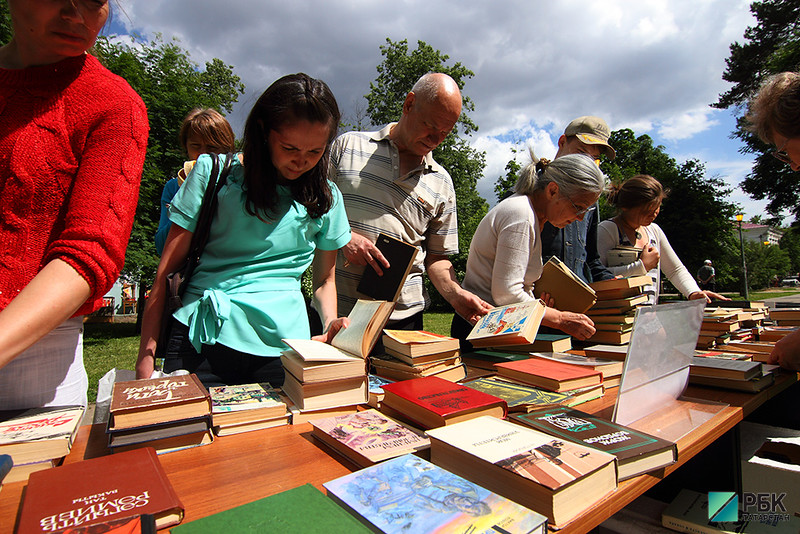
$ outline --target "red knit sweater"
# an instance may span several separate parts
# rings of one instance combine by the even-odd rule
[[[18,70],[0,69],[0,310],[5,308],[42,268],[52,259],[61,259],[73,267],[90,284],[91,296],[75,315],[86,314],[101,307],[102,298],[118,277],[121,270],[137,204],[140,178],[147,145],[148,123],[146,109],[141,99],[123,79],[111,73],[89,54],[48,65]]]

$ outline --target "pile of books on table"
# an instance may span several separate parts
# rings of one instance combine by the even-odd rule
[[[267,383],[255,384],[210,387],[210,392],[212,403],[212,418],[213,430],[217,436],[222,436],[288,424],[290,415],[285,402],[281,400],[278,392]]]
[[[213,439],[211,411],[211,399],[209,393],[195,374],[159,378],[117,382],[113,386],[107,429],[108,445],[112,452],[119,452],[146,446],[153,447],[159,454],[211,443]]]
[[[723,345],[731,340],[731,333],[741,329],[741,325],[737,313],[726,311],[719,308],[718,309],[704,313],[697,344],[697,349],[711,349],[719,345]],[[738,340],[744,340],[742,336],[738,336]],[[750,330],[746,331],[751,334]]]
[[[777,342],[787,335],[791,334],[800,329],[800,326],[788,326],[769,325],[765,326],[753,327],[753,334],[756,341]]]
[[[3,470],[9,469],[4,478],[0,479],[4,484],[27,480],[30,474],[57,466],[70,450],[85,410],[83,406],[54,407],[7,411],[0,412],[0,454],[9,455],[10,461],[4,462]]]
[[[382,339],[385,353],[372,356],[370,361],[376,375],[391,380],[403,380],[428,376],[436,376],[452,381],[458,381],[466,377],[466,369],[460,358],[458,339],[450,337],[419,330],[411,331],[385,329]]]
[[[778,326],[800,326],[800,308],[786,308],[780,309],[769,309],[769,318]]]
[[[700,385],[740,391],[757,392],[762,390],[772,384],[775,378],[774,373],[778,371],[778,366],[765,364],[753,360],[753,354],[737,352],[707,351],[698,350],[691,363],[689,379],[690,383]]]
[[[597,301],[586,313],[595,323],[596,333],[586,341],[590,343],[620,345],[627,345],[630,341],[636,308],[646,303],[648,297],[643,292],[645,287],[652,284],[652,279],[646,275],[594,282],[590,285],[596,291]]]
[[[549,359],[530,357],[530,358],[496,364],[497,373],[499,377],[549,391],[568,394],[574,399],[575,403],[588,401],[602,396],[604,391],[602,372],[586,366],[580,366]]]

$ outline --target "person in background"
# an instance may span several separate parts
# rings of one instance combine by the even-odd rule
[[[633,246],[641,249],[640,258],[631,264],[609,267],[611,273],[628,277],[648,274],[654,283],[645,289],[649,304],[657,304],[660,292],[660,273],[663,272],[674,286],[688,299],[704,299],[709,303],[712,299],[730,300],[714,292],[702,290],[677,256],[663,231],[654,221],[660,212],[661,204],[668,194],[659,181],[648,175],[635,175],[620,185],[613,186],[607,196],[609,203],[617,208],[619,214],[611,219],[600,222],[598,230],[598,249],[601,261],[608,266],[608,251],[620,245]]]
[[[800,170],[800,72],[784,72],[768,78],[748,104],[748,111],[745,117],[751,131],[757,134],[762,141],[777,147],[771,153],[775,158],[787,164],[795,171]],[[786,336],[776,344],[770,355],[769,363],[778,364],[788,369],[800,371],[800,330]]]
[[[339,124],[340,112],[333,94],[325,83],[301,73],[279,78],[260,96],[246,120],[242,155],[235,156],[226,184],[218,191],[218,209],[211,223],[208,242],[192,276],[175,317],[163,368],[168,373],[182,368],[196,373],[205,386],[266,382],[280,387],[284,376],[279,356],[287,347],[281,340],[311,337],[300,280],[304,271],[314,262],[313,277],[314,297],[327,332],[318,339],[327,342],[347,321],[337,317],[334,269],[337,250],[350,241],[350,231],[340,192],[328,179],[329,152]],[[173,200],[170,210],[171,226],[144,315],[139,353],[136,368],[138,378],[150,378],[154,369],[154,356],[163,315],[167,274],[176,270],[186,259],[212,166],[211,156],[202,155]]]
[[[218,111],[208,108],[195,108],[189,112],[183,121],[179,133],[179,141],[189,159],[184,164],[177,174],[165,184],[161,197],[161,208],[159,225],[155,235],[155,244],[157,253],[161,255],[171,224],[168,211],[169,205],[199,156],[206,153],[225,154],[235,151],[235,136],[229,123]]]
[[[715,270],[710,259],[704,260],[704,265],[699,268],[697,275],[697,279],[699,286],[702,290],[716,291],[715,274]]]
[[[456,124],[462,108],[461,93],[455,81],[443,73],[429,73],[420,78],[405,98],[400,119],[377,132],[349,132],[339,137],[331,150],[332,177],[342,192],[353,236],[337,260],[336,273],[340,313],[347,315],[359,297],[356,289],[364,268],[374,268],[379,275],[389,263],[374,244],[380,232],[415,246],[418,252],[387,327],[395,329],[422,329],[424,311],[430,303],[422,278],[426,272],[437,290],[459,314],[474,323],[491,308],[489,304],[460,286],[448,256],[458,252],[458,235],[455,191],[451,177],[432,157],[432,152],[445,138]]]
[[[583,218],[595,203],[605,186],[606,178],[591,157],[580,154],[572,154],[560,157],[549,163],[538,159],[531,150],[531,162],[523,168],[515,188],[515,193],[492,208],[480,222],[471,242],[463,287],[495,306],[535,300],[533,293],[535,283],[541,275],[543,267],[540,232],[547,221],[558,229]],[[595,334],[594,324],[587,315],[557,310],[557,301],[555,307],[547,306],[541,325],[558,329],[582,341]],[[471,324],[458,314],[454,314],[451,326],[451,336],[462,340],[462,350],[470,350],[471,346],[465,339],[471,330]]]
[[[83,316],[99,309],[122,268],[135,213],[148,136],[147,112],[141,99],[124,80],[108,71],[95,57],[86,53],[109,17],[110,6],[106,0],[8,0],[13,36],[0,50],[0,410],[87,403],[88,380],[83,363]]]
[[[552,255],[558,258],[586,283],[614,278],[614,276],[600,260],[597,250],[597,232],[599,216],[599,207],[596,202],[581,219],[577,220],[562,228],[558,228],[547,222],[542,229],[541,235],[542,247],[542,259],[545,263]],[[602,118],[591,116],[582,116],[571,121],[558,141],[558,149],[555,158],[570,154],[586,154],[599,163],[601,156],[605,156],[609,161],[613,161],[616,155],[615,150],[609,145],[610,129]]]

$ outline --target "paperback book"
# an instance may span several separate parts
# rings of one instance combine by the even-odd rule
[[[617,456],[618,464],[618,480],[621,481],[649,471],[662,468],[677,461],[677,446],[673,443],[615,423],[567,407],[549,407],[525,414],[513,414],[514,420],[549,434]]]
[[[539,514],[472,482],[413,455],[404,455],[328,482],[323,485],[331,497],[374,530],[388,534],[415,533],[509,534],[546,533],[546,518]]]
[[[617,475],[616,456],[561,439],[527,427],[491,417],[481,417],[453,425],[430,430],[432,462],[449,471],[465,477],[524,506],[546,515],[552,527],[562,528],[616,488]]]
[[[498,346],[528,344],[533,342],[536,337],[545,309],[544,303],[540,300],[536,300],[527,302],[496,307],[480,318],[466,339],[476,347]]]
[[[419,431],[387,417],[374,409],[370,409],[347,415],[314,420],[310,421],[313,428],[312,435],[339,453],[348,458],[361,467],[367,467],[387,459],[428,449],[431,441]]]
[[[59,407],[40,408],[0,412],[0,454],[7,454],[11,456],[15,465],[43,462],[66,456],[70,450],[85,410],[84,406],[65,406]]]
[[[260,420],[272,419],[286,416],[286,405],[280,398],[276,391],[267,383],[219,386],[209,388],[212,401],[212,418],[214,426],[225,426]]]

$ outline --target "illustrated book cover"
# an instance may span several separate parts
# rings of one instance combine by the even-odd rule
[[[476,347],[528,344],[535,340],[545,309],[545,303],[540,300],[526,302],[497,307],[493,308],[485,315],[479,319],[466,339]]]
[[[543,293],[548,293],[554,300],[556,309],[578,313],[583,313],[594,305],[596,301],[595,291],[585,282],[581,279],[565,264],[557,256],[553,256],[544,264],[541,276],[534,284],[534,296],[540,299]]]
[[[195,374],[160,378],[117,382],[113,385],[110,409],[111,428],[117,429],[134,427],[161,422],[199,417],[211,414],[211,397]]]
[[[507,413],[506,402],[497,397],[482,392],[461,384],[454,383],[438,377],[431,376],[391,383],[383,386],[384,394],[383,406],[388,406],[405,415],[411,422],[416,423],[423,429],[433,428],[484,415],[492,415],[503,419]]]
[[[429,430],[428,435],[431,439],[431,461],[442,468],[469,479],[522,505],[546,515],[552,527],[561,528],[616,488],[617,475],[616,456],[561,439],[537,430],[507,421],[490,417],[481,417],[452,425]]]
[[[425,533],[496,534],[546,534],[546,518],[539,514],[444,469],[413,455],[404,455],[322,484],[329,495],[377,531],[388,534]]]
[[[387,417],[373,408],[348,415],[313,420],[309,421],[313,427],[312,435],[341,454],[349,458],[360,467],[366,467],[390,458],[427,449],[430,447],[430,440],[419,431]]]
[[[543,432],[615,455],[618,460],[618,480],[624,480],[640,474],[670,465],[677,460],[677,446],[673,443],[615,423],[567,407],[551,407],[534,411],[530,413],[513,415],[514,419]]]
[[[276,418],[285,416],[287,412],[286,405],[275,390],[267,383],[254,383],[250,384],[218,386],[209,388],[212,402],[212,418],[214,426],[237,424],[250,421]]]
[[[389,301],[397,301],[401,292],[406,279],[413,265],[418,248],[380,232],[377,238],[375,245],[391,265],[387,269],[381,265],[382,275],[378,275],[376,271],[370,265],[366,265],[357,287],[358,292],[373,299]]]
[[[46,461],[62,457],[68,454],[85,411],[84,406],[64,406],[0,412],[0,454],[7,454],[11,456],[15,465]]]
[[[154,450],[146,447],[127,452],[71,463],[57,468],[36,472],[30,475],[19,518],[18,532],[30,533],[54,531],[73,527],[86,526],[99,522],[141,514],[152,514],[155,518],[157,528],[162,529],[179,523],[183,516],[183,507],[166,475]]]
[[[365,534],[373,532],[322,492],[310,484],[306,484],[267,497],[180,525],[170,530],[171,534],[204,534],[226,532],[270,533],[337,534]]]
[[[496,377],[481,377],[476,379],[464,382],[464,384],[475,389],[505,400],[507,404],[509,412],[525,412],[545,406],[566,404],[571,398],[569,394],[553,392],[518,383],[503,380]]]
[[[528,358],[530,359],[511,362],[501,363],[495,365],[498,375],[552,391],[562,392],[602,383],[602,373],[589,368],[585,368],[561,362],[536,358]]]

